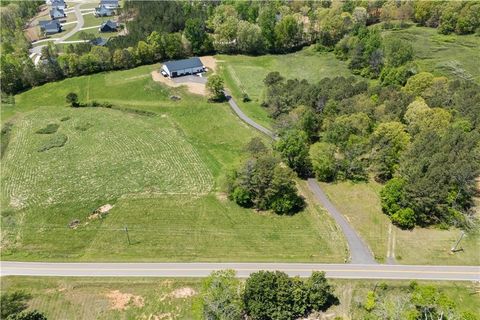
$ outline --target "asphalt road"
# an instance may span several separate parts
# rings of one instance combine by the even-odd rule
[[[278,140],[278,137],[270,130],[262,126],[254,121],[245,114],[243,112],[239,107],[230,94],[226,91],[224,91],[225,94],[227,98],[229,104],[232,109],[237,115],[240,119],[256,129],[260,131],[268,136],[274,140]]]
[[[325,271],[328,278],[361,279],[446,280],[459,281],[480,281],[480,267],[464,266],[419,266],[385,265],[339,264],[311,264],[289,263],[54,263],[32,262],[0,262],[0,276],[61,276],[128,277],[207,277],[212,271],[224,269],[234,269],[239,277],[245,277],[254,272],[261,270],[278,270],[283,271],[292,276],[309,277],[312,271]]]
[[[315,179],[308,179],[308,185],[315,198],[329,213],[341,228],[349,246],[350,258],[350,263],[357,264],[376,264],[376,262],[371,251],[364,241],[350,225],[345,218],[335,207],[330,201]],[[242,111],[229,93],[225,90],[225,94],[232,109],[237,115],[242,120],[254,128],[262,132],[270,137],[274,140],[278,140],[278,138],[273,132],[257,123],[250,118]]]
[[[330,201],[315,179],[308,179],[307,184],[315,197],[329,213],[341,228],[349,246],[350,256],[350,262],[353,264],[376,264],[376,262],[371,251],[364,241],[350,225],[345,218]]]

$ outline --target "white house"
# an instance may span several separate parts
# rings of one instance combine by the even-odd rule
[[[161,71],[171,78],[180,76],[185,75],[189,75],[203,72],[205,71],[205,67],[201,61],[197,56],[192,58],[165,62],[162,67]]]

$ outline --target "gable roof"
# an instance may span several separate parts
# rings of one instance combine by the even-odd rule
[[[100,26],[100,29],[102,29],[106,26],[107,26],[111,29],[114,29],[118,27],[116,26],[118,26],[116,22],[109,20],[105,22]]]
[[[198,57],[192,57],[192,58],[173,61],[168,61],[163,64],[168,68],[169,72],[174,72],[174,71],[192,68],[198,68],[203,67],[203,63],[201,61]]]
[[[39,24],[40,28],[46,31],[58,30],[62,27],[61,26],[59,22],[55,20],[50,20],[52,21],[39,21]]]
[[[100,5],[104,5],[117,6],[119,5],[119,1],[117,0],[101,0],[100,3]]]
[[[103,38],[99,37],[91,40],[90,39],[90,43],[93,45],[99,46],[103,46],[107,43],[108,39]]]
[[[65,15],[65,14],[63,9],[57,7],[53,7],[50,11],[50,16],[57,17],[64,17]]]
[[[101,6],[95,8],[95,11],[98,13],[103,13],[108,14],[112,13],[112,11],[109,7],[108,9],[104,4],[99,5]]]

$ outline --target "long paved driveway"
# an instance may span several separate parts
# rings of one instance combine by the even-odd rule
[[[350,254],[350,263],[359,264],[375,264],[376,262],[371,251],[363,240],[350,225],[345,218],[335,207],[330,201],[315,179],[308,179],[308,186],[314,195],[316,200],[327,210],[341,228],[348,243]],[[278,137],[270,130],[255,122],[244,113],[242,111],[229,93],[225,91],[230,106],[240,119],[256,129],[264,133],[273,139],[278,141]]]
[[[21,276],[88,276],[111,277],[207,277],[212,271],[224,269],[234,269],[239,277],[248,277],[251,273],[261,270],[278,270],[283,271],[292,276],[309,277],[312,271],[325,271],[328,278],[359,279],[397,279],[475,281],[480,281],[480,267],[468,266],[420,266],[386,265],[336,264],[312,264],[290,263],[53,263],[31,262],[4,262],[0,262],[0,276],[16,275]]]

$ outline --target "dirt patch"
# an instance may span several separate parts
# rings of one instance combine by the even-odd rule
[[[114,290],[106,294],[106,296],[110,301],[112,310],[125,310],[131,306],[140,308],[144,306],[144,298],[140,296],[135,295],[128,293],[123,293],[118,290]]]
[[[42,5],[38,14],[29,21],[25,29],[24,30],[24,34],[28,41],[32,42],[38,40],[42,37],[39,30],[38,23],[39,20],[50,20],[49,13],[50,8],[46,5]]]
[[[217,199],[223,202],[225,202],[228,200],[228,196],[227,193],[221,192],[217,192],[216,195]]]
[[[169,313],[163,313],[156,315],[150,315],[148,318],[148,320],[166,320],[175,319],[175,317],[172,313],[168,312]]]
[[[196,94],[202,95],[206,95],[206,89],[204,84],[190,82],[178,83],[173,82],[170,78],[166,77],[164,77],[158,70],[156,71],[152,71],[151,74],[152,78],[154,81],[159,82],[171,87],[175,87],[186,86],[189,92]]]
[[[185,288],[180,288],[175,290],[169,294],[170,297],[177,298],[177,299],[184,298],[192,297],[192,296],[196,295],[196,291],[193,289],[189,287],[183,287]]]
[[[212,56],[202,56],[204,57],[200,57],[200,59],[204,65],[205,66],[210,70],[215,71],[217,70],[217,60]]]
[[[69,228],[72,229],[77,229],[80,223],[80,220],[76,219],[74,220],[72,220],[69,224]]]
[[[109,212],[114,206],[109,204],[106,204],[98,208],[91,213],[88,218],[90,220],[101,218]]]

